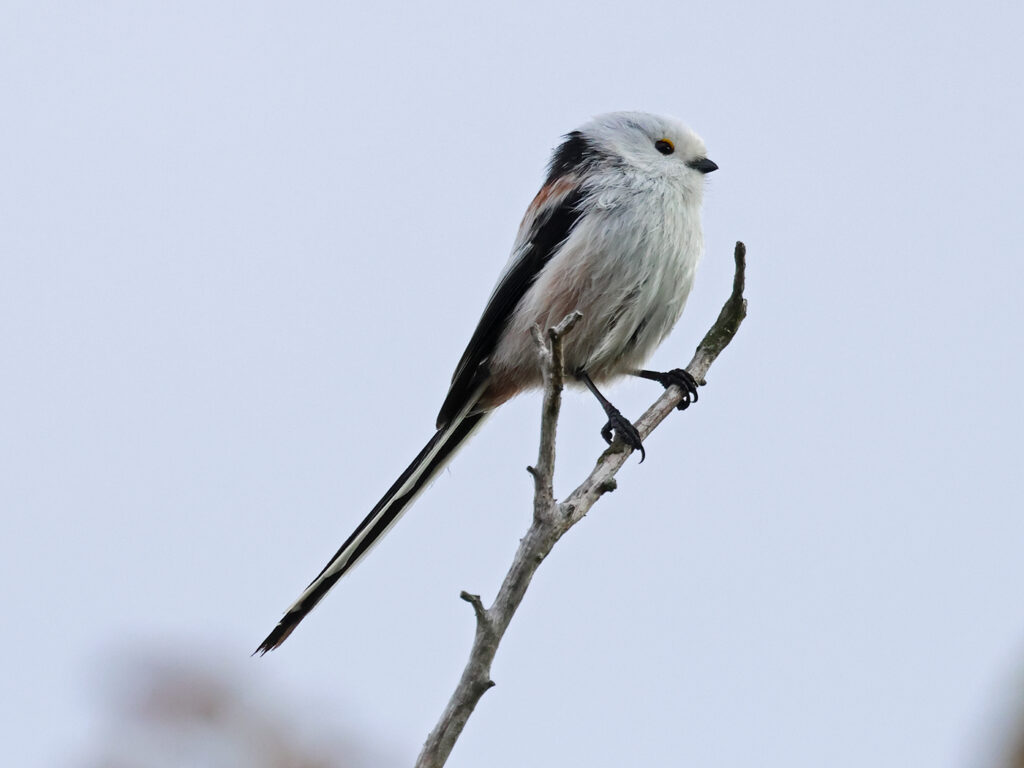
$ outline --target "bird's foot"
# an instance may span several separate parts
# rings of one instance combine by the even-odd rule
[[[610,445],[613,441],[613,437],[617,437],[634,450],[639,450],[641,455],[640,464],[645,458],[645,450],[642,443],[640,434],[636,427],[614,407],[607,411],[608,421],[601,430],[601,436]]]
[[[666,389],[674,385],[679,387],[683,393],[683,397],[677,406],[677,410],[685,410],[692,403],[697,402],[698,398],[697,382],[689,372],[681,368],[676,368],[666,372],[648,371],[640,371],[638,375],[644,378],[658,382]]]

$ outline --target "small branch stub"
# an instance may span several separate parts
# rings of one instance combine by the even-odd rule
[[[485,624],[489,626],[490,622],[485,608],[479,595],[471,594],[463,590],[460,594],[460,598],[471,604],[479,624]]]

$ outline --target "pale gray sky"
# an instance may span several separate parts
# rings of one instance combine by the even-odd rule
[[[259,660],[246,657],[428,436],[451,374],[559,136],[603,110],[640,109],[682,117],[702,135],[721,170],[709,178],[705,222],[708,251],[685,317],[652,363],[662,368],[684,363],[729,291],[732,241],[748,243],[750,317],[692,409],[663,426],[606,497],[545,563],[499,654],[490,691],[453,754],[450,766],[988,766],[996,724],[1024,678],[1024,529],[1020,454],[1024,129],[1020,3],[696,4],[567,3],[384,5],[101,2],[85,4],[6,1],[0,13],[0,360],[0,577],[3,581],[5,760],[12,765],[65,766],[95,739],[97,677],[129,649],[154,645],[230,665],[255,685],[410,764],[461,671],[473,628],[460,588],[492,596],[528,519],[539,398],[525,396],[501,410],[371,557],[330,595],[281,650]],[[587,395],[569,396],[561,428],[559,490],[574,486],[601,450],[601,412]],[[626,414],[638,414],[659,388],[631,382],[611,391]]]

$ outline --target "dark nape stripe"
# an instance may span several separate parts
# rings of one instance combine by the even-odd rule
[[[592,150],[591,146],[581,132],[575,131],[566,135],[562,144],[557,147],[553,154],[548,167],[548,174],[545,181],[546,185],[578,168],[587,160]]]

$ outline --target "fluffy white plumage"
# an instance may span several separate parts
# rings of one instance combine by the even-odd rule
[[[594,155],[594,161],[545,185],[524,217],[505,275],[529,247],[537,219],[563,202],[573,189],[582,188],[584,196],[579,205],[582,215],[569,235],[527,291],[490,360],[494,377],[516,379],[520,389],[540,384],[539,373],[531,360],[531,326],[552,327],[575,309],[584,316],[566,340],[564,350],[566,371],[584,370],[598,383],[639,368],[673,327],[684,309],[703,250],[701,214],[705,173],[686,164],[706,157],[703,141],[681,122],[645,113],[621,112],[601,116],[579,129]],[[655,149],[655,142],[668,139],[675,147],[667,156]]]
[[[637,371],[678,320],[690,292],[704,245],[700,219],[705,175],[718,167],[705,156],[704,144],[696,134],[676,120],[638,112],[618,112],[600,116],[568,135],[553,155],[546,180],[524,215],[513,250],[456,370],[437,422],[437,432],[311,583],[257,650],[264,653],[280,645],[337,581],[379,541],[491,411],[511,397],[541,383],[530,331],[535,325],[551,328],[576,309],[584,316],[564,342],[564,361],[569,380],[592,384]],[[608,433],[618,412],[598,394],[609,416]],[[616,434],[631,424],[616,422]],[[667,383],[661,374],[646,377]]]

